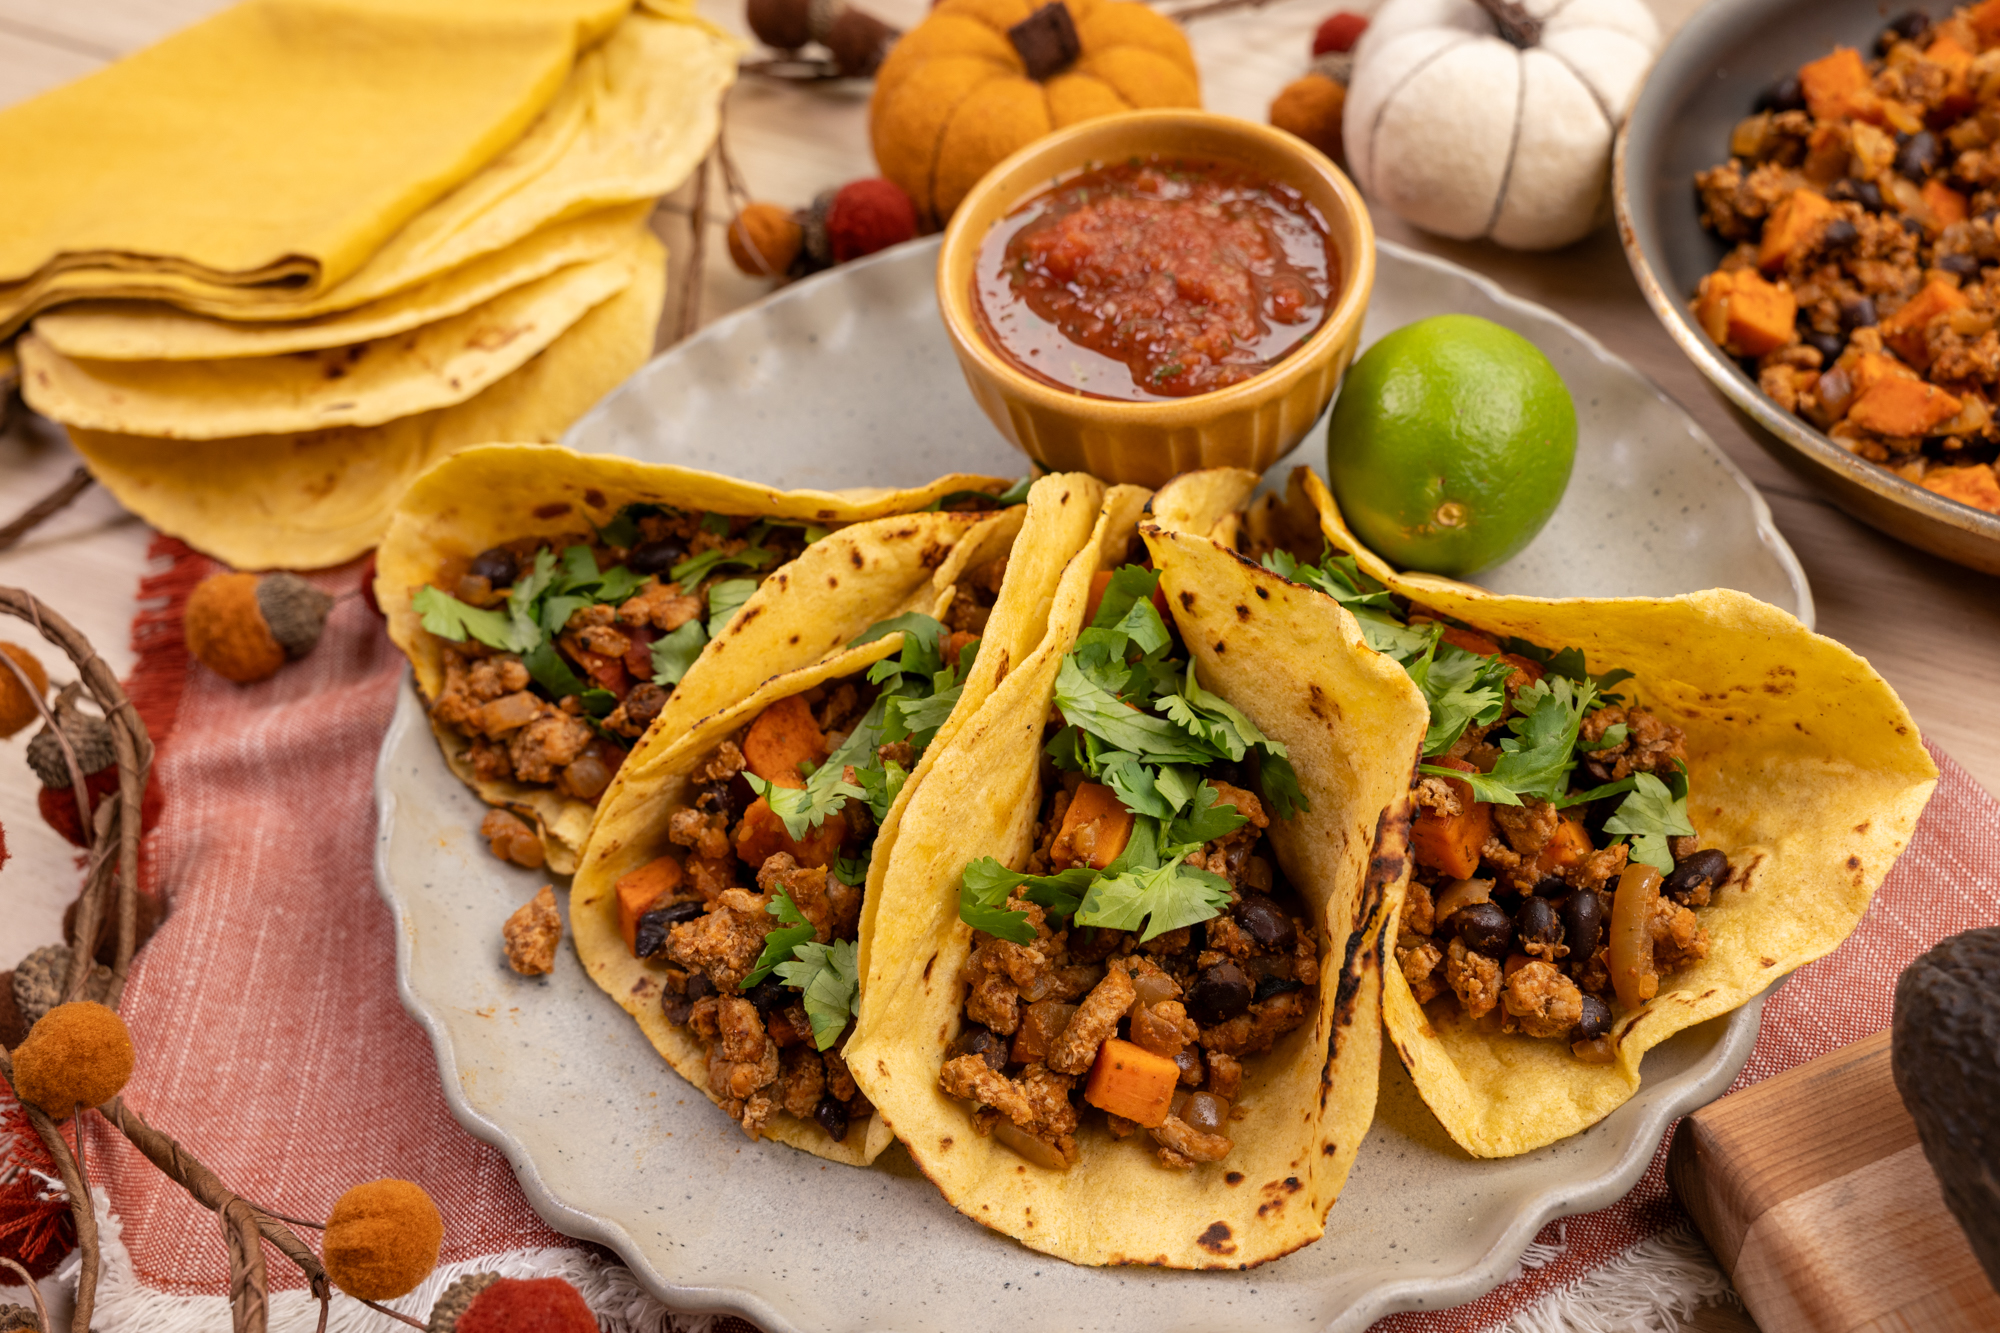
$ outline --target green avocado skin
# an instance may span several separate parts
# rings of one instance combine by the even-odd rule
[[[1914,961],[1900,976],[1895,994],[1891,1055],[1894,1082],[1916,1125],[1922,1147],[1941,1185],[1943,1196],[1992,1284],[2000,1289],[2000,1004],[2000,927],[1986,927],[1948,938]]]
[[[1552,517],[1570,480],[1578,437],[1574,404],[1559,374],[1538,348],[1515,332],[1474,315],[1441,315],[1406,325],[1376,342],[1349,368],[1328,424],[1328,473],[1331,490],[1351,528],[1362,541],[1395,565],[1460,578],[1501,563],[1521,551]],[[1466,516],[1456,527],[1435,522],[1439,506],[1456,501]]]

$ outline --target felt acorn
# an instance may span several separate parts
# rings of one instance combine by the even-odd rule
[[[727,244],[732,260],[740,271],[750,276],[781,277],[788,274],[800,256],[804,242],[803,227],[792,211],[771,203],[753,202],[746,205],[731,222],[727,231]]]
[[[1368,18],[1350,11],[1339,11],[1325,19],[1316,30],[1312,45],[1313,63],[1307,74],[1287,85],[1272,102],[1268,115],[1270,123],[1307,141],[1334,160],[1344,165],[1343,112],[1353,68],[1353,48],[1368,25]]]
[[[597,1319],[574,1286],[562,1278],[514,1279],[490,1273],[474,1273],[460,1278],[441,1294],[428,1320],[430,1333],[597,1333]]]
[[[325,1269],[333,1284],[352,1296],[371,1301],[388,1301],[414,1290],[436,1267],[443,1231],[442,1218],[427,1192],[413,1182],[387,1178],[353,1186],[338,1199],[325,1228],[322,1251]]]
[[[136,1058],[129,1030],[114,1010],[93,1001],[77,1001],[55,1006],[33,1023],[26,1040],[12,1052],[15,1090],[20,1099],[59,1120],[66,1118],[79,1106],[98,1106],[116,1096],[130,1079]]]
[[[120,777],[111,726],[101,717],[81,711],[81,686],[73,683],[60,690],[53,711],[63,737],[67,739],[85,776],[86,803],[94,815],[100,800],[119,792]],[[46,723],[27,746],[27,761],[42,783],[36,802],[44,821],[75,846],[89,847],[94,833],[73,796],[73,774],[56,731]],[[152,827],[162,804],[157,782],[149,783],[142,804],[142,829]]]
[[[206,579],[191,593],[183,621],[189,652],[219,674],[241,685],[272,677],[286,661],[303,657],[316,646],[334,599],[295,574],[280,572],[261,576],[244,573],[219,574]]]
[[[865,78],[873,75],[901,31],[842,0],[746,0],[746,19],[758,39],[773,48],[790,54],[815,41],[829,49],[838,72],[845,77]]]
[[[0,649],[20,670],[35,688],[32,696],[23,688],[19,677],[4,665],[0,665],[0,739],[13,736],[40,716],[35,700],[46,695],[49,681],[46,671],[41,664],[28,650],[13,643],[0,643]]]
[[[768,203],[749,203],[731,223],[728,232],[729,251],[738,269],[752,276],[799,276],[871,254],[916,236],[918,223],[914,202],[899,186],[883,178],[867,178],[819,194],[807,209],[794,213]]]

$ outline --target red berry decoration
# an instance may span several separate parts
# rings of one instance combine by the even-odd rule
[[[484,1288],[457,1319],[454,1333],[598,1333],[597,1320],[576,1289],[564,1279],[552,1277],[539,1279],[501,1279]]]
[[[1317,57],[1331,53],[1346,53],[1351,51],[1369,24],[1368,17],[1349,11],[1339,11],[1330,16],[1321,23],[1315,33],[1312,46],[1312,55]]]
[[[827,208],[825,225],[830,258],[837,264],[868,255],[912,238],[917,234],[916,210],[911,199],[900,187],[882,177],[855,181],[841,187]]]

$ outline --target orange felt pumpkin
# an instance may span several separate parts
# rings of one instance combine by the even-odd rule
[[[1052,130],[1131,109],[1200,106],[1198,78],[1189,44],[1177,25],[1144,5],[1126,0],[1062,0],[1039,8],[1032,0],[942,0],[924,21],[896,42],[877,74],[870,115],[873,152],[884,175],[909,193],[927,230],[941,226],[977,180],[1001,160]]]

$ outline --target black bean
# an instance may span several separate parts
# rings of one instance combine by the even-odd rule
[[[1468,905],[1453,913],[1450,922],[1467,947],[1493,957],[1504,957],[1509,950],[1513,939],[1513,924],[1506,911],[1496,903],[1487,902]]]
[[[968,1024],[960,1036],[958,1043],[959,1053],[978,1055],[996,1072],[1002,1071],[1008,1061],[1010,1046],[1007,1040],[978,1024]]]
[[[662,1006],[664,1015],[669,1023],[677,1026],[685,1024],[690,1016],[693,1004],[685,995],[666,990],[662,994]]]
[[[631,549],[626,560],[626,565],[636,573],[652,575],[664,575],[674,566],[686,558],[687,552],[684,544],[671,538],[655,541],[643,542]]]
[[[1572,1042],[1592,1039],[1607,1035],[1611,1029],[1612,1021],[1611,1011],[1606,1003],[1596,996],[1586,993],[1581,998],[1581,1017],[1569,1036]]]
[[[849,1126],[849,1115],[846,1105],[829,1094],[823,1095],[813,1112],[813,1119],[835,1142],[844,1142]]]
[[[1923,232],[1922,224],[1916,218],[1906,215],[1900,215],[1898,221],[1906,232],[1914,236],[1921,237]]]
[[[756,1007],[761,1014],[767,1015],[786,1006],[796,998],[795,994],[772,974],[757,983],[741,995]]]
[[[1269,897],[1260,893],[1251,892],[1245,894],[1235,909],[1237,923],[1261,949],[1273,953],[1289,953],[1296,941],[1296,926],[1291,916]]]
[[[1911,135],[1899,148],[1894,161],[1895,171],[1913,181],[1922,181],[1936,168],[1938,160],[1938,141],[1928,130]]]
[[[714,994],[716,989],[706,974],[701,972],[694,972],[689,975],[686,985],[686,996],[691,1001],[696,1001]]]
[[[1255,1002],[1262,1002],[1275,996],[1303,989],[1303,984],[1295,978],[1280,976],[1266,976],[1257,983],[1254,995]]]
[[[1762,92],[1756,100],[1752,110],[1760,112],[1779,112],[1805,109],[1806,103],[1801,84],[1797,76],[1788,74]]]
[[[1719,850],[1712,848],[1698,851],[1681,861],[1661,884],[1661,893],[1679,900],[1705,885],[1716,886],[1727,880],[1730,870],[1726,854]]]
[[[699,901],[677,902],[643,914],[636,923],[635,936],[635,955],[640,958],[652,958],[665,947],[671,927],[704,915],[705,905]]]
[[[1253,999],[1253,990],[1250,980],[1238,965],[1230,961],[1222,961],[1212,965],[1199,974],[1186,996],[1187,1013],[1199,1024],[1207,1026],[1226,1022],[1246,1012]]]
[[[693,804],[696,809],[705,814],[722,814],[731,824],[755,801],[755,793],[746,782],[734,779],[702,787],[696,795]]]
[[[1933,23],[1924,11],[1912,10],[1899,15],[1888,24],[1878,36],[1876,45],[1879,53],[1886,54],[1893,45],[1900,41],[1915,41],[1928,31]]]
[[[1875,326],[1878,321],[1876,307],[1871,297],[1865,295],[1842,301],[1839,310],[1839,317],[1842,330],[1849,333],[1858,328]]]
[[[1939,256],[1934,261],[1934,267],[1964,278],[1974,277],[1979,271],[1981,266],[1978,258],[1973,255],[1964,253],[1955,253]]]
[[[1801,331],[1802,341],[1820,352],[1823,365],[1829,365],[1840,356],[1847,342],[1840,334],[1824,333],[1811,329]]]
[[[668,697],[667,689],[646,680],[634,686],[626,696],[623,702],[627,718],[638,725],[649,725],[664,707]]]
[[[1849,177],[1838,180],[1828,191],[1829,197],[1839,200],[1849,200],[1859,203],[1870,212],[1882,212],[1886,205],[1879,187],[1873,182]]]
[[[1515,918],[1515,926],[1522,942],[1552,945],[1562,943],[1563,929],[1554,903],[1550,899],[1537,896],[1523,900]]]
[[[1572,958],[1580,965],[1590,959],[1597,951],[1603,926],[1603,906],[1596,892],[1581,888],[1563,901],[1561,907],[1565,937]]]
[[[1568,883],[1558,876],[1549,875],[1544,877],[1537,882],[1533,891],[1535,895],[1553,898],[1559,898],[1567,894],[1570,890]]]
[[[1841,249],[1852,245],[1858,238],[1859,232],[1854,223],[1846,218],[1836,218],[1827,224],[1821,235],[1821,244],[1826,249]]]
[[[474,558],[467,571],[470,575],[486,579],[491,587],[496,589],[508,587],[518,578],[518,562],[513,553],[503,548],[496,547],[483,552]]]

